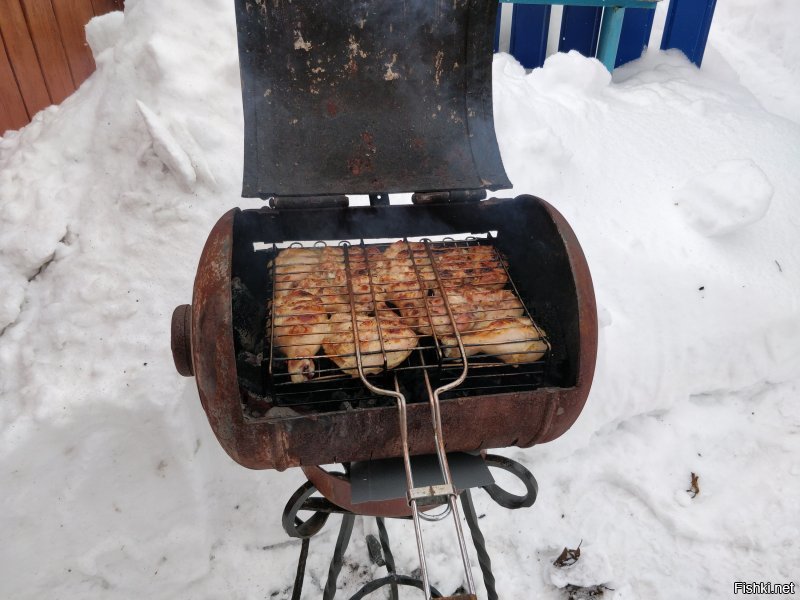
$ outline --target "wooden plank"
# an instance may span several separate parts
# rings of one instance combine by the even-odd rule
[[[616,67],[639,58],[648,46],[654,18],[655,11],[644,9],[627,9],[625,16],[617,53]]]
[[[693,62],[699,67],[701,65],[717,0],[671,0],[668,11],[661,46],[662,50],[673,48],[679,49]]]
[[[544,4],[551,5],[555,4],[568,6],[585,7],[607,7],[630,8],[643,8],[654,9],[660,0],[501,0],[499,1],[518,4]]]
[[[29,120],[23,99],[5,49],[4,43],[0,35],[0,137],[8,130],[16,130],[27,124]]]
[[[603,9],[599,7],[566,6],[563,10],[560,35],[558,48],[559,52],[567,52],[575,50],[588,57],[594,57],[598,43]]]
[[[96,66],[89,46],[85,36],[85,26],[94,15],[91,0],[52,0],[52,4],[61,34],[62,41],[67,57],[74,84],[76,88],[95,70]]]
[[[550,18],[551,6],[513,5],[510,46],[509,51],[525,68],[536,68],[542,66],[546,57],[547,38]]]
[[[626,10],[625,8],[611,7],[607,7],[604,11],[597,52],[597,59],[601,61],[611,73],[614,70],[619,42]]]
[[[61,41],[61,33],[50,0],[22,0],[22,6],[44,78],[52,102],[58,104],[71,94],[75,89],[65,51]]]
[[[51,98],[47,89],[36,52],[33,45],[22,8],[18,0],[0,0],[0,29],[9,61],[13,70],[29,117],[51,104]]]
[[[90,0],[93,7],[94,13],[97,16],[110,12],[119,10],[123,10],[124,0]]]

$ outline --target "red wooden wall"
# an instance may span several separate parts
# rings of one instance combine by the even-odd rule
[[[7,130],[21,128],[41,109],[60,102],[74,91],[96,68],[85,37],[84,26],[92,17],[123,8],[123,0],[0,0],[0,136]]]

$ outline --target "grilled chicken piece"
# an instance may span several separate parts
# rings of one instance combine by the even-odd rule
[[[331,327],[326,310],[315,295],[301,290],[291,290],[277,297],[273,309],[273,331],[275,347],[288,358],[288,369],[292,382],[299,383],[312,379],[315,369],[313,357],[319,350]]]
[[[332,314],[339,313],[350,314],[351,309],[350,304],[351,294],[350,290],[352,285],[352,296],[357,312],[366,313],[374,311],[373,293],[370,284],[370,278],[364,269],[351,269],[349,283],[346,270],[343,268],[328,272],[329,277],[324,277],[324,274],[317,275],[310,280],[315,291],[327,311]]]
[[[535,362],[543,357],[548,348],[543,331],[534,324],[532,320],[527,317],[515,317],[487,321],[484,326],[479,330],[467,332],[461,335],[467,357],[482,353],[495,356],[498,360],[510,364],[519,364]],[[452,336],[443,339],[446,348],[444,353],[447,358],[457,358],[461,356],[456,339]]]
[[[460,333],[485,327],[487,323],[501,318],[520,317],[524,315],[524,306],[512,290],[503,289],[499,290],[484,287],[464,286],[447,290],[449,302]],[[425,294],[414,291],[394,293],[391,302],[396,306],[407,324],[423,335],[431,335],[430,318],[438,335],[452,335],[452,330],[446,308],[438,292],[432,297],[427,298],[428,309],[425,305]]]
[[[394,303],[398,308],[405,323],[423,335],[431,335],[433,330],[439,336],[453,335],[452,323],[443,299],[440,295],[425,297],[417,294],[404,300],[396,300]],[[486,318],[486,312],[467,300],[467,298],[455,290],[447,290],[447,295],[451,311],[459,333],[465,332],[473,328],[475,324]]]
[[[508,280],[501,257],[494,247],[482,245],[438,248],[433,251],[435,272],[429,261],[426,266],[419,267],[424,277],[426,287],[436,290],[440,288],[436,273],[441,284],[446,289],[459,288],[466,285],[477,285],[494,289],[499,289],[504,287]]]
[[[480,285],[498,289],[502,288],[508,281],[501,255],[494,247],[487,245],[476,245],[455,247],[430,244],[430,253],[423,242],[407,242],[402,240],[389,245],[383,252],[384,263],[388,263],[387,267],[397,271],[402,268],[408,268],[414,278],[418,272],[424,286],[429,289],[440,289],[431,262],[430,255],[434,257],[436,268],[444,287],[449,289],[466,285]]]
[[[522,317],[524,313],[524,307],[521,301],[512,290],[504,289],[499,290],[483,287],[465,286],[456,290],[466,299],[467,303],[485,312],[485,319],[492,320],[513,317]],[[483,328],[485,324],[477,322],[473,329]]]
[[[428,258],[427,248],[424,242],[409,242],[402,240],[398,240],[387,247],[383,252],[383,257],[387,259],[409,259],[413,255],[415,259]]]
[[[364,375],[378,373],[383,370],[384,358],[381,346],[381,338],[386,355],[387,369],[393,369],[406,359],[417,345],[418,338],[412,329],[402,324],[399,318],[385,305],[379,307],[377,317],[357,314],[359,348]],[[330,332],[323,341],[324,354],[334,362],[342,371],[354,377],[359,376],[355,351],[352,315],[338,312],[331,317]],[[378,325],[380,320],[380,337]]]
[[[317,271],[322,251],[318,248],[306,248],[294,247],[281,250],[275,259],[269,263],[268,268],[274,268],[275,297],[285,295],[291,290],[306,288],[305,283],[309,276]]]
[[[320,260],[314,273],[310,275],[306,283],[307,289],[317,295],[325,308],[330,313],[350,313],[350,289],[348,285],[348,264],[353,291],[353,295],[357,312],[374,312],[374,304],[364,250],[359,247],[349,247],[346,261],[343,247],[325,247],[322,252]],[[376,248],[368,247],[366,255],[371,256],[381,252]]]
[[[497,260],[483,260],[467,262],[440,262],[437,258],[436,267],[443,286],[447,289],[462,287],[466,285],[481,286],[491,289],[502,289],[508,281],[508,276]],[[434,279],[434,287],[436,283]]]

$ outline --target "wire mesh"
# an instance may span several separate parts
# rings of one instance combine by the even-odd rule
[[[542,378],[551,343],[530,313],[510,275],[506,259],[496,247],[490,234],[459,239],[451,238],[382,242],[296,243],[280,248],[274,244],[269,252],[269,282],[267,328],[269,355],[265,362],[271,395],[275,404],[306,404],[344,399],[364,405],[383,401],[368,392],[358,378],[358,359],[365,375],[378,381],[396,378],[400,385],[415,388],[414,374],[423,368],[439,386],[457,379],[464,367],[456,334],[461,338],[470,369],[466,381],[443,397],[533,389]],[[358,338],[358,353],[355,349],[354,317]]]

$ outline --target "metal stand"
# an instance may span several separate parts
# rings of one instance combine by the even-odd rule
[[[342,568],[344,555],[348,547],[357,513],[340,508],[324,498],[311,496],[318,490],[308,481],[297,490],[285,507],[282,520],[284,528],[288,535],[303,540],[293,589],[292,600],[300,600],[310,539],[320,531],[332,513],[342,514],[342,519],[323,594],[323,600],[333,600],[336,593],[338,578]],[[387,575],[367,583],[348,600],[360,600],[378,589],[390,586],[390,600],[398,600],[398,586],[407,586],[426,591],[423,579],[397,573],[384,518],[375,516],[379,535],[378,544],[370,547],[371,557],[376,564],[386,567]],[[538,495],[538,485],[533,475],[521,464],[505,457],[487,454],[484,459],[487,466],[504,470],[518,477],[526,487],[526,493],[521,496],[511,494],[494,484],[482,487],[497,504],[508,509],[517,509],[533,505]],[[464,490],[460,495],[465,518],[471,533],[487,593],[488,600],[498,600],[491,564],[472,499],[470,490]],[[297,517],[299,511],[309,511],[315,513],[304,522]],[[444,598],[442,594],[432,586],[428,585],[432,598]],[[469,598],[458,594],[447,598]]]

